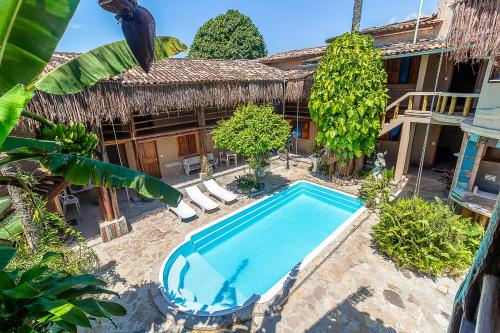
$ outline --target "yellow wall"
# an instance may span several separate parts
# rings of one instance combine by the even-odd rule
[[[434,163],[435,157],[436,152],[439,140],[439,136],[441,131],[441,125],[432,124],[430,127],[427,145],[424,161],[424,166],[429,167]],[[410,159],[410,163],[415,165],[420,163],[421,154],[425,137],[426,128],[427,124],[416,124],[414,139],[411,152]]]

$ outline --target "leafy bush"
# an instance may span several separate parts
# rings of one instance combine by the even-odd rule
[[[284,147],[290,135],[290,124],[279,114],[275,114],[272,106],[259,106],[251,104],[238,107],[230,119],[219,122],[217,127],[213,133],[214,146],[219,149],[228,149],[242,156],[248,160],[248,165],[253,171],[255,176],[258,178],[269,164],[270,153],[274,150],[279,150]]]
[[[452,212],[449,207],[437,198],[435,203],[426,201],[418,197],[414,197],[410,199],[400,199],[391,205],[387,204],[383,205],[379,223],[373,227],[373,237],[380,250],[384,252],[393,259],[397,266],[426,274],[437,275],[447,274],[453,276],[459,275],[463,270],[469,267],[479,246],[483,231],[482,227]]]
[[[390,196],[394,190],[394,186],[391,182],[394,178],[394,169],[393,168],[389,169],[384,169],[382,172],[382,177],[380,180],[376,180],[372,172],[366,178],[366,183],[363,184],[359,192],[359,198],[364,201],[366,206],[373,208],[377,208],[381,205],[389,203]]]
[[[0,291],[0,332],[77,332],[78,327],[84,327],[91,328],[91,321],[96,321],[96,317],[106,318],[112,320],[112,316],[124,316],[127,312],[119,303],[99,300],[87,296],[94,294],[118,294],[105,289],[107,283],[90,275],[73,275],[61,269],[51,273],[47,264],[56,258],[63,255],[49,251],[43,255],[40,260],[26,270],[9,270],[5,269],[15,254],[16,249],[0,245]]]
[[[244,193],[247,193],[253,191],[254,189],[259,190],[263,189],[264,184],[258,180],[258,178],[253,175],[249,174],[248,174],[236,177],[236,185],[239,190]]]
[[[352,161],[363,154],[370,155],[375,148],[376,139],[380,131],[381,121],[388,98],[386,85],[387,75],[384,69],[382,56],[379,51],[375,49],[371,35],[347,34],[338,37],[328,45],[324,55],[315,72],[308,105],[312,119],[318,129],[317,140],[331,151],[337,162],[331,164],[332,170],[348,176],[353,172]]]

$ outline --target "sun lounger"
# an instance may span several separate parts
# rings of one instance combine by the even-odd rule
[[[218,198],[225,203],[231,202],[235,200],[236,200],[237,196],[233,193],[223,188],[212,179],[208,180],[203,182],[203,183],[207,190],[213,195]]]
[[[196,211],[188,205],[183,201],[180,201],[177,207],[170,207],[169,205],[169,210],[170,210],[175,214],[182,220],[189,219],[195,216],[196,216]]]
[[[199,188],[195,185],[184,189],[191,200],[191,201],[195,203],[199,206],[201,207],[204,212],[207,211],[216,209],[218,206],[218,204],[208,197],[201,192]]]

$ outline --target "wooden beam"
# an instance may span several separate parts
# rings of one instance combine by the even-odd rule
[[[207,135],[205,127],[206,125],[205,117],[203,108],[199,108],[197,111],[198,126],[201,128],[200,132],[198,136],[199,138],[199,142],[201,153],[201,155],[205,155],[207,152]]]

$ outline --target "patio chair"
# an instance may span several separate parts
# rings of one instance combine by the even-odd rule
[[[185,190],[191,201],[198,205],[201,209],[202,207],[203,212],[212,210],[217,209],[219,205],[211,199],[202,193],[200,189],[195,185],[186,188]]]
[[[237,196],[233,193],[227,190],[222,187],[212,179],[208,180],[203,182],[203,183],[206,188],[211,194],[219,199],[226,204],[235,200],[236,200]]]
[[[73,204],[75,205],[79,215],[80,213],[80,206],[79,199],[73,195],[68,194],[66,191],[67,190],[65,190],[60,193],[61,203],[63,207],[63,211],[65,215],[66,211],[66,207],[69,205]]]
[[[174,213],[176,215],[182,220],[184,220],[189,219],[193,217],[197,214],[195,210],[188,205],[183,201],[180,201],[177,207],[174,207],[168,206],[168,209]]]

